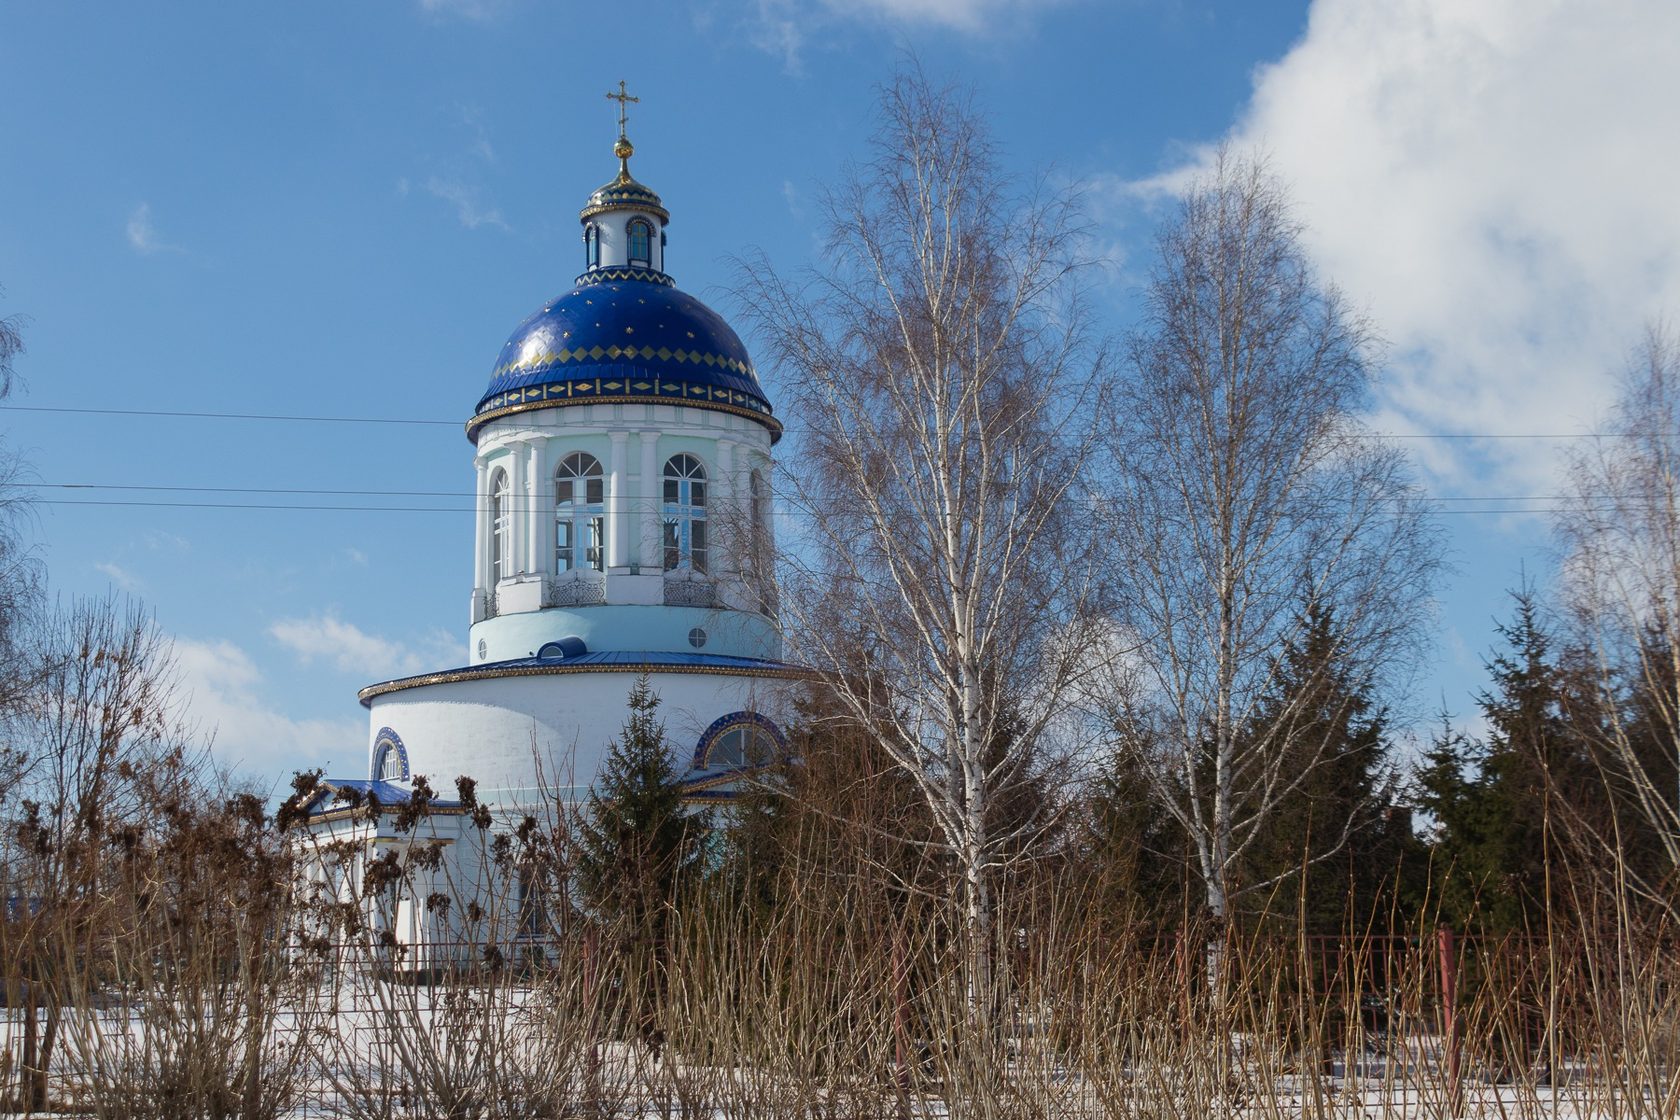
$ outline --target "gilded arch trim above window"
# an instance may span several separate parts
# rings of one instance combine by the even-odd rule
[[[370,779],[376,781],[408,781],[411,776],[409,761],[405,746],[397,733],[389,727],[381,727],[376,735],[370,770]]]
[[[693,763],[696,768],[743,770],[762,768],[786,756],[788,752],[786,739],[780,728],[771,720],[757,712],[737,711],[721,717],[713,722],[701,736],[696,746]]]

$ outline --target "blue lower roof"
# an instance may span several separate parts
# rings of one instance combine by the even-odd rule
[[[561,673],[599,671],[681,672],[686,671],[736,673],[794,678],[810,675],[808,669],[778,660],[715,654],[662,651],[603,651],[568,657],[547,657],[533,656],[469,665],[375,683],[360,690],[359,698],[366,707],[375,696],[427,685],[460,682],[506,675],[540,675],[546,672]]]

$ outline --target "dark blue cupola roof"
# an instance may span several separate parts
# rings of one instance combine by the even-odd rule
[[[778,438],[781,430],[764,395],[744,345],[725,320],[699,300],[675,288],[668,275],[641,268],[603,268],[583,273],[570,291],[553,300],[520,324],[505,344],[467,431],[472,438],[489,419],[519,411],[591,403],[665,403],[716,409],[749,416],[762,422]]]
[[[669,275],[645,262],[594,260],[577,279],[573,288],[525,319],[506,341],[466,430],[474,441],[485,424],[497,418],[524,411],[599,403],[674,404],[730,412],[759,421],[778,439],[782,430],[759,384],[746,348],[725,320],[699,300],[677,289]],[[623,230],[631,230],[646,215],[664,226],[669,216],[656,193],[630,176],[627,163],[634,150],[624,135],[622,129],[613,153],[621,160],[618,178],[593,192],[579,216],[591,238],[601,236],[597,222],[618,220]]]

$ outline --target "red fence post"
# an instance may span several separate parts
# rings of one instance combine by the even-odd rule
[[[1461,1055],[1462,1044],[1456,1012],[1456,996],[1458,964],[1454,932],[1450,926],[1442,926],[1437,932],[1440,973],[1442,1015],[1447,1079],[1451,1108],[1456,1112],[1462,1108]]]

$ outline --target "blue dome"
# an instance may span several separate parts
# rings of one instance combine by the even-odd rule
[[[667,275],[642,268],[602,268],[580,275],[575,287],[523,321],[504,346],[467,431],[471,439],[491,419],[518,411],[590,403],[666,403],[728,411],[761,421],[778,438],[781,430],[758,382],[745,347],[724,319],[693,297],[676,289]]]

